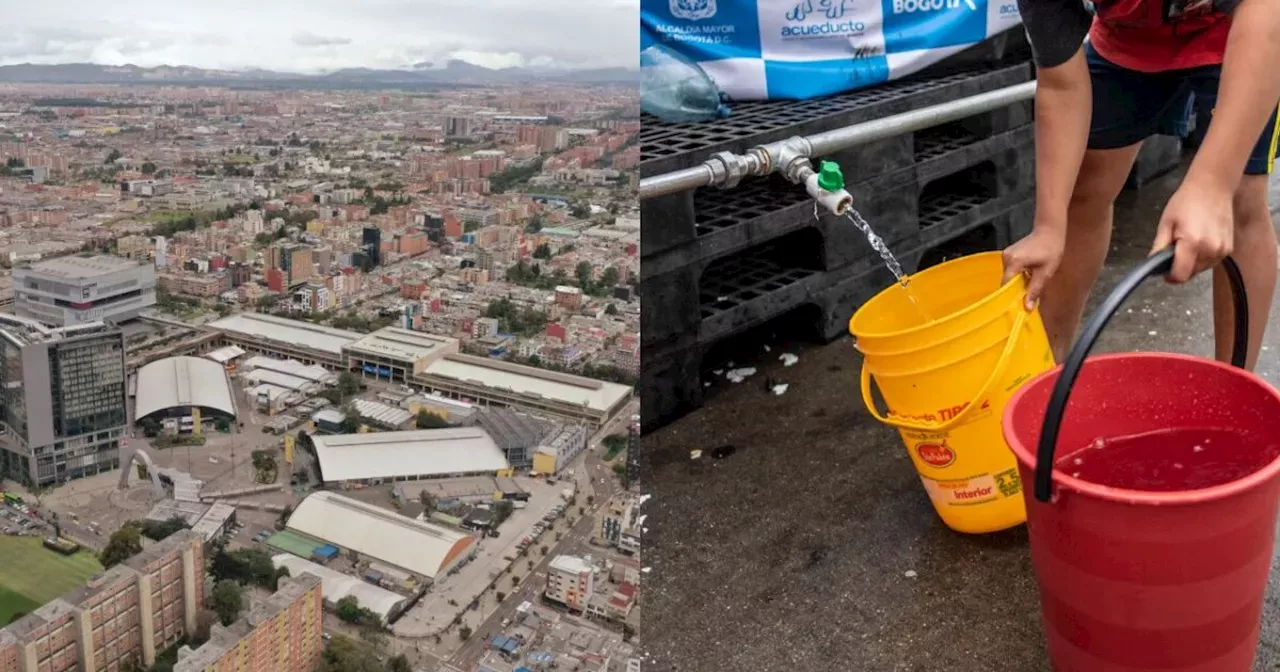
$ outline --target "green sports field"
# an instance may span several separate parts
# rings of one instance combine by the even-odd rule
[[[90,577],[102,571],[102,567],[90,550],[84,549],[71,556],[64,556],[43,547],[40,538],[2,536],[0,540],[0,627],[5,626],[16,612],[29,612],[46,602],[83,584]]]

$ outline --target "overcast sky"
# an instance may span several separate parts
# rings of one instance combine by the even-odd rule
[[[572,68],[637,67],[639,45],[638,0],[0,0],[0,64],[88,62],[111,65],[182,65],[221,69],[259,68],[310,73],[348,67],[400,68],[424,61],[441,62],[452,57],[488,67],[537,66]]]

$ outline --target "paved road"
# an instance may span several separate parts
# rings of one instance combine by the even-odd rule
[[[559,554],[572,554],[584,552],[593,533],[595,513],[607,500],[597,495],[596,502],[586,512],[534,567],[532,571],[522,574],[523,579],[518,590],[513,593],[476,629],[475,634],[449,659],[449,663],[465,671],[475,670],[484,652],[486,642],[500,631],[502,621],[509,618],[514,619],[519,604],[526,600],[535,602],[544,585],[548,566],[552,558]],[[611,477],[605,481],[616,484],[616,480]]]

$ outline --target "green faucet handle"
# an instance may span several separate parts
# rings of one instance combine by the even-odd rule
[[[822,161],[820,165],[817,182],[819,187],[825,191],[832,192],[837,191],[844,188],[844,179],[840,168],[837,163],[830,161]]]

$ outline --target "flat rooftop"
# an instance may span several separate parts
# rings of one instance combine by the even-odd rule
[[[457,351],[458,341],[454,339],[395,327],[387,327],[367,335],[355,342],[348,345],[347,349],[352,353],[383,357],[406,362],[414,362],[444,353]]]
[[[49,259],[34,263],[29,266],[14,269],[19,273],[25,272],[71,280],[80,280],[93,278],[138,268],[142,265],[134,260],[111,256],[99,256],[89,257],[67,256]]]
[[[606,412],[631,395],[633,389],[629,386],[488,359],[466,355],[449,355],[430,364],[424,371],[424,375],[459,381],[533,397],[538,397],[575,406],[584,406],[596,412]]]
[[[329,435],[314,435],[312,439],[324,479],[328,481],[360,480],[406,476],[465,474],[495,472],[509,468],[505,456],[488,433],[477,427]]]
[[[341,357],[343,347],[360,340],[365,334],[318,325],[303,321],[254,313],[239,313],[209,323],[208,327],[222,332],[235,334],[245,337],[299,346]]]

